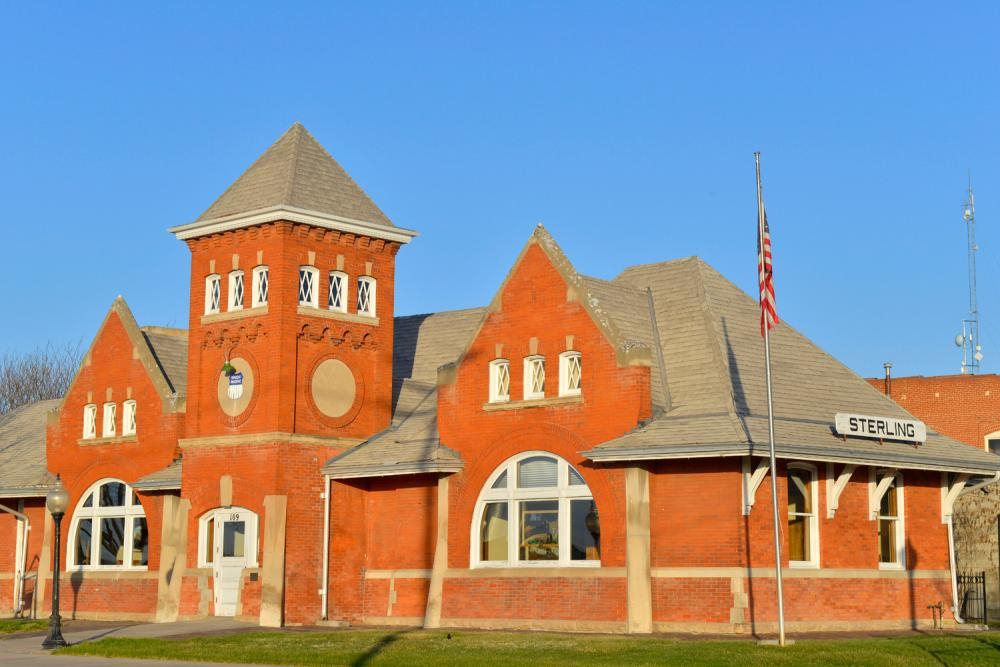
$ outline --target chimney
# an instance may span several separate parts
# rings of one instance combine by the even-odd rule
[[[883,365],[885,370],[884,387],[884,392],[886,396],[891,396],[891,372],[892,364],[889,362],[885,362]]]

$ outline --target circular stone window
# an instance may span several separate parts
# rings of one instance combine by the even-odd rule
[[[234,373],[230,375],[220,374],[217,387],[218,401],[223,412],[230,417],[236,417],[243,413],[250,404],[254,390],[254,376],[252,368],[248,361],[241,357],[235,357],[228,362],[236,369]]]
[[[320,412],[327,417],[336,418],[343,416],[350,410],[354,403],[357,392],[356,382],[353,374],[349,367],[341,361],[336,359],[327,359],[317,366],[312,377],[311,388],[312,398]]]

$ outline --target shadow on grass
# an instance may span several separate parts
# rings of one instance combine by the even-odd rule
[[[398,640],[410,631],[397,631],[384,636],[376,643],[351,663],[352,667],[363,667],[369,664],[373,659]]]

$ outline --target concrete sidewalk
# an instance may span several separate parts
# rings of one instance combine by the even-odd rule
[[[118,659],[101,657],[53,655],[40,647],[47,632],[42,632],[11,639],[0,639],[0,664],[4,667],[91,667],[111,664],[126,667],[194,667],[216,666],[221,663],[209,663],[177,661]],[[260,629],[256,624],[238,622],[228,618],[209,618],[199,620],[170,623],[117,625],[111,623],[80,630],[72,630],[72,624],[64,634],[66,641],[71,644],[94,641],[107,637],[148,638],[164,638],[203,634],[228,634]]]

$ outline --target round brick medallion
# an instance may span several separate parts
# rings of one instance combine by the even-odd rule
[[[317,366],[312,376],[311,389],[312,397],[316,406],[323,415],[332,418],[337,418],[346,414],[353,406],[357,392],[357,386],[355,378],[350,368],[344,363],[337,359],[327,359]]]
[[[230,417],[236,417],[243,413],[250,404],[254,390],[254,375],[250,363],[242,357],[237,357],[230,360],[230,364],[236,369],[235,374],[228,376],[221,373],[218,381],[217,390],[218,401],[223,412]]]

